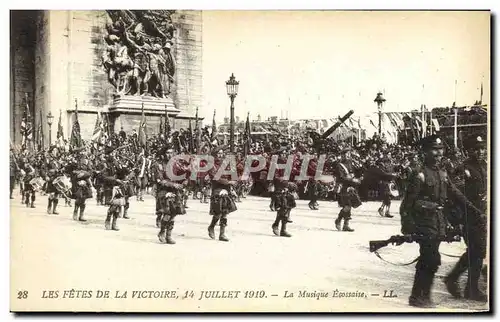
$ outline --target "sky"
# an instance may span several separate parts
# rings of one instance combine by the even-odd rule
[[[431,106],[449,106],[455,101],[460,105],[469,105],[480,98],[481,81],[484,85],[483,103],[490,104],[490,12],[449,12],[361,11],[356,12],[316,11],[203,11],[203,106],[201,110],[206,122],[211,123],[214,108],[217,122],[230,115],[230,102],[226,92],[225,82],[233,72],[240,84],[235,103],[235,115],[244,119],[249,111],[251,119],[256,119],[259,113],[263,119],[272,116],[287,116],[291,119],[310,118],[330,118],[345,114],[352,108],[356,116],[362,118],[377,110],[374,100],[378,91],[384,92],[386,100],[384,110],[393,112],[419,109],[421,104]]]

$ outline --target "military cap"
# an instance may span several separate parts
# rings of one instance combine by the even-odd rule
[[[479,135],[473,135],[464,140],[464,145],[465,149],[470,150],[481,148],[486,148],[486,141],[484,137]]]
[[[424,137],[424,138],[420,140],[419,144],[422,148],[423,150],[427,150],[435,148],[438,149],[444,148],[443,141],[438,135],[432,135],[430,136]]]

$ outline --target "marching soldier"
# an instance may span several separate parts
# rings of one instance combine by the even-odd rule
[[[453,269],[447,276],[445,280],[446,287],[450,294],[456,298],[461,298],[460,289],[458,283],[458,277],[468,269],[468,278],[464,293],[464,298],[483,302],[487,302],[487,296],[479,290],[478,284],[481,273],[483,262],[486,256],[487,240],[487,217],[484,215],[480,215],[472,209],[465,208],[462,221],[464,238],[467,245],[467,249]],[[469,153],[469,158],[465,161],[461,170],[465,173],[465,183],[464,187],[465,197],[477,208],[484,214],[486,213],[487,203],[487,164],[485,160],[486,152],[486,144],[481,136],[475,136],[464,142]]]
[[[379,215],[382,217],[393,218],[394,216],[390,214],[391,199],[390,190],[390,184],[397,176],[391,163],[391,160],[387,156],[378,160],[378,165],[375,169],[378,176],[379,184],[379,190],[381,194],[382,200],[382,204],[378,210]]]
[[[35,208],[34,203],[36,199],[36,192],[34,186],[29,182],[38,176],[38,171],[35,166],[34,162],[26,158],[23,164],[25,176],[24,177],[24,186],[23,190],[24,196],[23,200],[27,207]]]
[[[216,158],[214,162],[214,166],[210,172],[212,187],[212,192],[210,200],[210,206],[209,215],[213,216],[208,229],[208,234],[211,239],[215,239],[215,225],[220,222],[220,228],[219,241],[229,241],[225,233],[225,230],[227,226],[227,215],[237,210],[236,204],[230,195],[231,187],[236,184],[226,176],[217,177],[217,172],[222,164],[224,157],[224,153],[221,146],[213,152],[216,153]]]
[[[179,182],[174,181],[173,178],[169,178],[168,157],[164,156],[160,156],[161,159],[156,168],[157,173],[155,175],[157,186],[156,204],[157,226],[160,226],[160,231],[158,237],[161,243],[172,244],[176,243],[172,237],[172,233],[177,215],[182,215],[186,213],[184,206],[184,196],[183,192],[184,186]],[[186,174],[186,169],[183,164],[176,162],[172,166],[171,170],[175,176],[181,176]]]
[[[356,187],[360,185],[361,181],[359,178],[355,178],[354,173],[354,168],[351,159],[351,149],[347,147],[342,150],[342,160],[338,163],[336,172],[338,175],[339,183],[341,184],[338,203],[340,207],[342,207],[335,222],[336,229],[349,232],[355,231],[349,225],[351,218],[351,209],[359,207],[361,205],[361,201],[357,191]],[[344,224],[343,227],[341,226],[342,220],[344,220]]]
[[[272,226],[273,233],[277,236],[286,237],[290,237],[293,236],[286,231],[287,223],[291,222],[290,217],[291,208],[292,209],[296,207],[296,202],[293,193],[299,189],[295,183],[282,180],[276,180],[279,184],[281,193],[277,196],[278,200],[277,205],[278,205],[276,218]],[[278,230],[280,221],[281,223],[281,230]]]
[[[73,220],[85,222],[84,212],[86,207],[86,199],[92,198],[92,194],[91,171],[88,158],[84,154],[80,154],[80,163],[70,165],[71,169],[72,195],[72,199],[75,199],[75,202],[73,214]]]
[[[18,171],[18,165],[16,159],[16,157],[12,148],[10,150],[10,164],[9,162],[10,170],[10,194],[9,192],[10,199],[13,199],[13,191],[15,186],[16,176],[16,175]]]
[[[137,195],[136,197],[137,201],[144,201],[143,197],[144,193],[145,192],[148,185],[148,182],[151,165],[151,159],[147,152],[144,152],[139,158],[139,166],[137,170],[138,171],[137,180]]]
[[[311,177],[309,180],[307,188],[310,199],[310,201],[308,205],[311,210],[318,210],[317,206],[318,204],[319,184],[314,178],[315,177]]]
[[[420,248],[420,256],[417,263],[413,286],[409,302],[410,306],[423,307],[434,307],[431,297],[431,289],[435,275],[441,263],[439,248],[440,242],[447,236],[447,230],[451,228],[443,211],[446,200],[452,198],[468,207],[479,215],[482,212],[464,198],[464,197],[448,179],[446,171],[442,170],[439,166],[443,153],[443,145],[441,139],[435,135],[423,138],[420,143],[425,154],[423,166],[420,170],[412,174],[407,191],[400,208],[402,228],[402,234],[416,234],[429,238],[419,242]]]
[[[55,160],[50,160],[47,166],[47,170],[46,177],[47,186],[46,191],[48,195],[48,199],[47,214],[51,214],[58,215],[57,207],[59,200],[60,193],[57,188],[54,184],[54,180],[61,175],[61,168],[59,163]]]

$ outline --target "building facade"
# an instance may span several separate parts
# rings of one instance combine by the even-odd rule
[[[112,128],[116,133],[122,127],[126,132],[138,127],[143,105],[147,121],[147,133],[157,133],[161,116],[167,107],[173,128],[185,127],[194,116],[196,107],[201,107],[202,99],[202,11],[130,10],[108,10],[103,11],[11,11],[11,50],[10,54],[11,88],[10,109],[11,141],[17,144],[21,142],[21,123],[25,109],[28,105],[34,130],[42,123],[45,145],[48,144],[49,130],[46,117],[50,113],[55,117],[50,130],[52,141],[56,138],[58,120],[61,115],[65,139],[70,135],[77,105],[82,138],[91,138],[98,111],[108,114]],[[167,47],[175,65],[171,71],[164,72],[162,66],[148,66],[150,79],[158,78],[157,84],[150,84],[149,88],[165,81],[169,89],[167,94],[156,97],[147,92],[134,94],[130,91],[119,91],[112,80],[136,79],[135,75],[138,52],[130,43],[138,44],[141,39],[145,55],[151,62],[156,56],[159,62]],[[165,33],[167,29],[172,32],[171,37]],[[119,61],[118,55],[127,58]]]

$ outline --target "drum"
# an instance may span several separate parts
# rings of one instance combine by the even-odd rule
[[[389,194],[393,197],[395,198],[399,197],[399,191],[395,182],[394,181],[390,181],[388,185],[389,190]]]
[[[29,183],[34,191],[36,192],[41,190],[41,189],[45,183],[45,181],[40,177],[36,177],[29,181]]]
[[[72,186],[70,178],[69,178],[65,176],[61,176],[54,179],[53,184],[55,187],[59,192],[64,194],[71,190]]]

